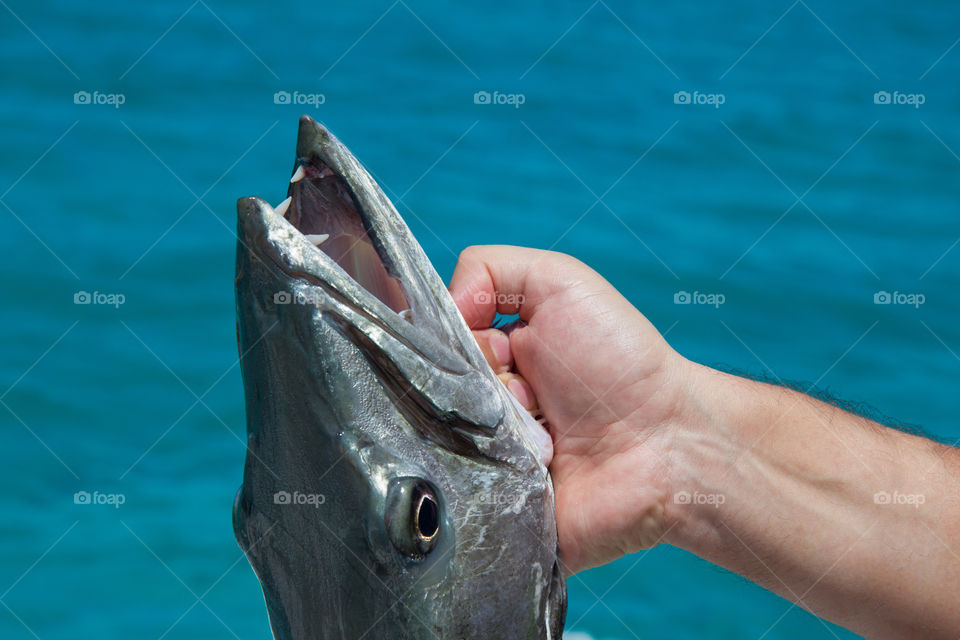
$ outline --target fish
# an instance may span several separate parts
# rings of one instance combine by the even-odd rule
[[[299,120],[295,164],[285,200],[275,207],[257,197],[239,198],[235,286],[240,363],[245,399],[247,445],[242,484],[233,503],[235,536],[260,582],[272,632],[276,640],[517,639],[561,640],[566,609],[566,587],[558,543],[553,489],[547,465],[552,454],[550,436],[506,390],[491,369],[441,279],[394,205],[352,153],[327,129],[306,115]]]

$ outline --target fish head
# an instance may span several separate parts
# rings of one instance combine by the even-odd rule
[[[561,638],[565,608],[565,587],[558,552],[552,487],[545,463],[550,439],[495,378],[436,271],[391,202],[353,155],[325,128],[304,115],[300,122],[295,169],[286,201],[275,208],[259,197],[238,200],[237,300],[238,334],[246,401],[248,444],[243,484],[234,503],[235,532],[260,581],[276,638]]]

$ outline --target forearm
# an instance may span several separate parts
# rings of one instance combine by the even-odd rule
[[[958,637],[960,618],[956,588],[960,583],[960,508],[956,450],[876,424],[793,391],[724,374],[694,365],[691,397],[699,400],[682,408],[675,441],[672,485],[675,490],[666,507],[667,541],[740,574],[815,613],[872,638]]]

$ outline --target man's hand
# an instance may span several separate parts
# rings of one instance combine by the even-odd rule
[[[491,245],[464,250],[451,281],[451,293],[494,369],[527,408],[540,407],[555,445],[550,468],[555,487],[560,550],[570,573],[611,561],[625,554],[666,541],[749,578],[810,611],[872,638],[959,638],[960,618],[956,588],[960,581],[960,461],[959,450],[900,432],[790,390],[725,374],[685,360],[670,348],[652,325],[605,280],[577,260],[557,253]],[[524,325],[507,335],[489,328],[496,312],[519,315]]]
[[[609,562],[625,554],[657,544],[664,532],[664,504],[673,491],[668,487],[671,428],[682,390],[686,361],[679,357],[645,318],[605,280],[583,263],[560,253],[503,246],[471,247],[462,253],[450,285],[451,294],[498,374],[514,370],[523,378],[509,381],[508,386],[528,408],[537,402],[554,440],[554,457],[550,468],[556,491],[558,529],[563,560],[569,573]],[[497,313],[518,314],[525,325],[512,331],[508,339],[502,332],[488,329]]]

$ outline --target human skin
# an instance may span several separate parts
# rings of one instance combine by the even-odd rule
[[[525,406],[542,414],[555,446],[550,469],[555,488],[560,550],[569,574],[663,543],[675,545],[744,576],[820,616],[871,638],[959,638],[960,618],[956,589],[960,582],[960,461],[958,450],[884,426],[792,390],[723,373],[689,361],[672,349],[648,320],[596,272],[574,258],[558,253],[509,246],[476,246],[461,253],[449,290],[491,364]],[[489,328],[496,314],[519,314],[522,323],[508,335]]]

